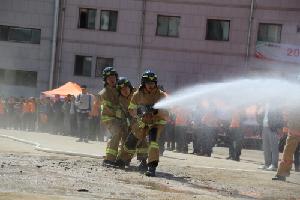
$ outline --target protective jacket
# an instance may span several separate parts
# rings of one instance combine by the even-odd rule
[[[138,106],[144,106],[153,105],[159,101],[160,100],[166,97],[166,94],[162,91],[158,89],[158,88],[153,91],[150,93],[145,90],[145,88],[140,88],[139,90],[134,93],[128,108],[129,110],[133,110],[138,111],[136,110],[140,107]],[[154,115],[153,120],[151,124],[154,125],[165,125],[167,121],[168,117],[168,112],[163,110],[159,109],[157,113],[157,114]]]
[[[99,92],[99,93],[101,100],[101,119],[103,123],[108,122],[114,119],[116,119],[116,113],[119,109],[120,111],[119,99],[119,95],[116,89],[117,88],[112,88],[108,86],[107,85],[104,89]]]
[[[300,136],[300,122],[299,124],[300,118],[300,111],[299,106],[297,110],[297,108],[291,108],[287,110],[287,125],[289,133],[289,135],[296,136]]]

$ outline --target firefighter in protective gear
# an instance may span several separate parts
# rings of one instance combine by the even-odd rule
[[[300,143],[300,126],[299,122],[300,118],[300,107],[299,105],[295,105],[295,107],[288,108],[284,114],[284,120],[286,121],[288,130],[288,136],[286,140],[286,144],[283,151],[282,159],[277,170],[277,174],[276,175],[272,180],[276,180],[285,181],[286,177],[290,175],[290,171],[292,167],[293,159],[293,155],[297,148]]]
[[[121,145],[120,154],[123,150],[123,148],[125,144],[125,140],[127,139],[128,135],[131,130],[132,118],[130,114],[129,113],[128,107],[132,98],[133,94],[136,90],[128,79],[124,77],[120,77],[117,83],[117,90],[119,94],[119,101],[123,114],[123,124],[127,124],[127,128],[124,132],[124,134],[121,139]],[[144,170],[147,165],[146,161],[147,159],[148,144],[147,144],[146,140],[143,140],[138,143],[136,151],[137,155],[137,159],[141,161],[139,168],[140,170]],[[130,160],[126,160],[126,164],[130,164]],[[117,164],[118,166],[118,162],[117,160]]]
[[[124,121],[122,122],[125,124],[127,124],[128,129],[130,125],[130,119],[131,117],[128,111],[128,107],[134,91],[136,91],[135,90],[128,79],[124,77],[120,77],[118,81],[117,82],[117,86],[116,86],[119,96],[119,102],[121,109],[121,110],[119,118]],[[128,135],[128,130],[127,128],[122,137],[121,143],[121,147],[122,147]]]
[[[113,67],[106,67],[103,71],[102,75],[104,83],[104,89],[99,92],[99,95],[101,99],[101,119],[102,123],[112,135],[111,139],[108,141],[106,151],[106,156],[103,162],[103,165],[108,166],[114,166],[115,162],[118,152],[119,143],[123,134],[126,129],[122,121],[122,111],[119,104],[119,96],[116,87],[118,77],[118,73],[116,71]]]
[[[141,80],[141,85],[138,90],[134,93],[128,108],[131,115],[133,119],[132,122],[132,131],[127,138],[123,150],[120,154],[119,159],[124,162],[131,159],[134,153],[139,142],[143,140],[148,136],[149,143],[148,154],[148,161],[147,165],[148,169],[145,175],[150,176],[155,176],[155,172],[159,161],[159,146],[158,142],[161,134],[166,123],[169,114],[165,111],[160,109],[156,110],[152,106],[160,100],[166,97],[166,94],[157,87],[157,75],[151,71],[148,70],[143,73]]]

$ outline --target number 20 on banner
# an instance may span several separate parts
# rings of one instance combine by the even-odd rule
[[[287,50],[287,56],[300,57],[300,49],[298,48],[299,49],[295,48],[297,49],[289,48]]]

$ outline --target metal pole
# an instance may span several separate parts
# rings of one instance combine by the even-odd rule
[[[138,77],[140,77],[142,73],[142,64],[143,54],[144,38],[145,23],[146,7],[146,0],[143,0],[142,5],[142,14],[140,28],[140,32],[139,49],[139,53],[138,64],[138,68],[137,73]]]
[[[53,87],[54,72],[55,64],[56,45],[57,39],[58,21],[59,11],[59,6],[60,0],[55,0],[54,15],[53,29],[52,42],[51,60],[50,63],[49,85],[49,89],[50,91]]]
[[[63,5],[61,9],[61,16],[60,20],[61,18],[60,35],[60,40],[58,50],[59,48],[58,56],[58,60],[57,58],[58,63],[57,72],[57,78],[55,86],[58,87],[58,86],[60,79],[60,72],[62,63],[61,59],[62,55],[63,39],[64,28],[65,20],[65,12],[67,1],[68,0],[63,0]]]
[[[251,0],[251,5],[249,19],[249,26],[248,30],[247,43],[246,55],[245,66],[245,71],[249,70],[248,69],[249,56],[250,48],[251,39],[252,23],[253,19],[254,5],[254,1],[256,0]]]

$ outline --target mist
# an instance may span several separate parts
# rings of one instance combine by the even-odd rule
[[[193,110],[203,104],[208,103],[207,107],[214,109],[219,106],[231,110],[243,108],[259,104],[259,105],[270,104],[272,108],[285,108],[287,107],[294,108],[300,103],[300,84],[282,79],[278,78],[245,78],[219,83],[201,84],[181,89],[173,93],[165,99],[159,102],[155,106],[155,108],[171,109],[179,107],[188,110]]]

